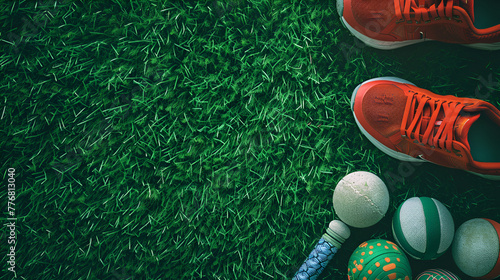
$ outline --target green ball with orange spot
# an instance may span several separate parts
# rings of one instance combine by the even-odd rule
[[[382,239],[372,239],[359,245],[351,256],[348,265],[348,274],[349,280],[411,280],[411,270],[409,262],[403,251],[393,242]]]

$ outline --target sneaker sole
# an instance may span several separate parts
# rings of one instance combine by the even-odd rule
[[[496,42],[498,43],[485,43],[467,44],[463,44],[463,46],[481,50],[487,50],[489,51],[500,50],[500,42]]]
[[[379,78],[374,78],[366,81],[357,86],[353,92],[350,105],[354,116],[355,121],[358,127],[362,133],[374,145],[383,152],[388,155],[394,158],[402,161],[413,162],[427,162],[431,162],[424,159],[412,157],[406,154],[395,151],[387,147],[381,143],[373,137],[361,126],[353,109],[354,107],[354,102],[359,88],[364,84],[372,81],[383,80],[394,81],[394,82],[410,84],[415,86],[414,84],[406,80],[400,78],[394,77],[381,77]],[[470,173],[489,180],[500,180],[500,176],[494,175],[488,175],[465,170]]]
[[[336,5],[338,14],[341,19],[342,24],[357,38],[367,45],[378,49],[387,50],[396,49],[402,47],[411,45],[427,41],[434,41],[431,39],[420,39],[416,40],[396,41],[383,41],[374,39],[367,36],[359,32],[347,23],[343,16],[343,0],[336,0]],[[491,51],[496,50],[500,50],[500,42],[495,43],[485,43],[465,44],[461,44],[464,46],[476,49],[483,50],[489,50]]]
[[[487,175],[483,174],[470,171],[466,171],[472,174],[476,175],[489,180],[499,181],[500,180],[500,176],[494,175]]]
[[[432,41],[427,39],[416,40],[396,41],[383,41],[374,39],[367,36],[359,32],[349,25],[343,16],[341,19],[345,27],[357,38],[367,45],[374,48],[385,50],[390,50],[399,48],[419,43],[426,41]],[[336,0],[341,1],[343,0]]]

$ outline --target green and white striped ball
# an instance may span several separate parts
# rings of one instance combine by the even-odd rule
[[[394,237],[397,243],[407,254],[416,259],[427,260],[432,260],[438,258],[449,248],[452,243],[454,235],[454,221],[449,211],[442,203],[435,199],[426,197],[413,197],[402,203],[397,210],[393,218],[392,227]]]
[[[459,280],[461,279],[449,271],[442,269],[428,269],[417,276],[416,280]]]

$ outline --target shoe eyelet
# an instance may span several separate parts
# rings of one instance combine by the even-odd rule
[[[452,20],[452,18],[450,17],[445,17],[446,20]]]
[[[408,20],[407,23],[410,24],[413,22],[410,20]]]
[[[441,20],[441,17],[437,17],[433,19],[435,20],[438,21],[436,20]]]
[[[415,20],[416,25],[417,24],[420,24],[420,21]]]
[[[429,20],[425,21],[425,23],[430,23],[431,21],[432,20]]]
[[[460,16],[458,15],[453,15],[453,18],[458,19],[460,19]]]

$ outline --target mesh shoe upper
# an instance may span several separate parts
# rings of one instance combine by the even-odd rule
[[[372,142],[389,154],[402,154],[415,158],[420,158],[444,166],[466,170],[477,173],[500,176],[500,162],[479,162],[473,159],[467,135],[472,124],[482,115],[494,121],[497,129],[500,129],[500,111],[489,103],[476,99],[437,95],[427,90],[419,88],[410,84],[400,83],[388,80],[377,80],[363,83],[355,92],[353,110],[354,114],[359,125]]]
[[[500,24],[486,29],[478,29],[473,26],[474,17],[473,0],[353,0],[344,0],[344,6],[343,17],[350,26],[367,37],[382,41],[398,41],[428,39],[452,43],[466,44],[489,43],[495,43],[500,41]]]

